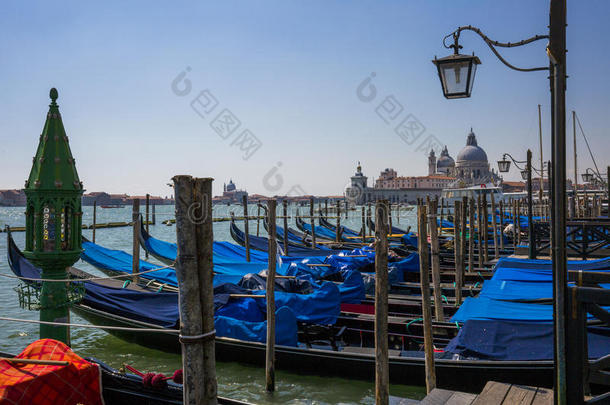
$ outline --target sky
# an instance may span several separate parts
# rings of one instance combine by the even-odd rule
[[[537,104],[541,104],[544,160],[550,159],[550,96],[547,72],[520,73],[503,66],[474,32],[463,32],[460,40],[463,53],[474,53],[481,58],[471,99],[445,100],[432,59],[450,54],[442,45],[442,38],[461,25],[475,25],[494,40],[513,42],[547,32],[549,1],[349,1],[345,0],[209,1],[149,1],[61,2],[8,0],[0,3],[0,105],[4,113],[0,123],[0,189],[24,187],[48,108],[50,87],[58,88],[60,109],[81,180],[87,191],[125,192],[129,194],[172,195],[168,184],[177,173],[214,178],[213,194],[218,195],[229,178],[251,194],[278,195],[293,194],[342,195],[359,160],[370,183],[388,166],[405,176],[427,175],[427,155],[431,145],[446,145],[455,159],[472,127],[494,170],[504,152],[524,161],[527,147],[539,158]],[[610,116],[610,43],[601,35],[610,14],[610,1],[594,0],[583,2],[569,1],[567,37],[569,79],[567,84],[568,176],[574,178],[571,111],[575,109],[601,171],[609,165],[610,138],[607,133]],[[521,67],[548,66],[544,40],[523,47],[500,50],[511,63]],[[579,170],[594,166],[581,134],[576,134]],[[408,134],[394,130],[403,123],[417,123]],[[504,179],[520,179],[515,168]]]

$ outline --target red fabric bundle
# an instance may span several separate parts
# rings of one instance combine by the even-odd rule
[[[78,356],[66,345],[61,342],[50,339],[41,339],[30,344],[17,358],[24,359],[68,361],[69,365],[55,365],[27,364],[0,360],[0,404],[67,405],[85,404],[90,405],[103,405],[101,390],[101,378],[99,366],[88,362]]]

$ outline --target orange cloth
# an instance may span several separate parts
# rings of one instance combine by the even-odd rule
[[[0,360],[0,404],[63,405],[104,405],[101,393],[101,378],[99,366],[88,362],[77,355],[64,343],[50,339],[41,339],[30,344],[17,358],[44,360],[69,361],[69,365],[48,365],[15,363],[4,360]]]

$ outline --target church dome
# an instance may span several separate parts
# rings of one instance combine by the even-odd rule
[[[457,157],[458,163],[463,162],[483,162],[487,163],[488,159],[485,151],[477,145],[476,137],[471,128],[471,130],[467,139],[467,144],[459,153]]]
[[[445,146],[437,162],[437,169],[446,168],[453,168],[455,165],[454,159],[450,156],[449,155],[448,151],[447,146]]]

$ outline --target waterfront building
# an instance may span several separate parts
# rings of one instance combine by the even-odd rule
[[[350,186],[346,188],[345,193],[346,198],[355,204],[363,204],[380,200],[388,200],[395,203],[411,203],[416,202],[418,198],[440,196],[442,190],[448,188],[461,188],[484,184],[489,185],[499,185],[503,179],[490,167],[486,152],[479,146],[472,128],[467,138],[465,147],[458,153],[456,161],[450,156],[447,146],[443,148],[438,159],[435,151],[431,149],[428,159],[428,176],[398,176],[397,171],[389,167],[382,171],[372,187],[368,187],[368,177],[363,174],[359,161],[356,172],[351,178]]]

